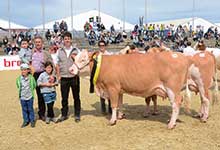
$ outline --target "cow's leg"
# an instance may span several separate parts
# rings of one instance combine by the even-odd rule
[[[146,118],[149,117],[150,111],[150,105],[151,97],[147,97],[146,99],[145,97],[146,109],[143,115],[145,119]]]
[[[111,103],[112,113],[112,115],[109,123],[111,124],[109,125],[115,125],[117,120],[117,113],[118,105],[119,97],[119,93],[117,89],[115,88],[109,88],[108,90]]]
[[[206,109],[209,109],[209,97],[208,88],[205,88],[203,83],[200,79],[199,81],[198,79],[197,84],[199,91],[201,102],[201,104],[199,112],[197,116],[197,117],[201,118],[201,121],[206,122],[208,117],[208,110]],[[208,90],[205,90],[206,89]]]
[[[175,127],[177,118],[178,118],[180,106],[182,101],[182,96],[178,94],[175,94],[171,89],[167,88],[167,94],[171,103],[172,109],[172,113],[170,121],[168,125],[168,129],[173,129]]]
[[[117,121],[117,108],[113,107],[112,108],[112,114],[109,124],[111,125],[115,125]]]
[[[176,121],[178,117],[181,103],[182,99],[182,96],[180,95],[176,95],[175,101],[172,103],[171,102],[172,108],[172,115],[170,121],[168,125],[168,129],[173,129],[176,125]]]
[[[154,95],[153,94],[152,99],[154,107],[154,109],[152,115],[158,115],[159,113],[157,107],[157,97],[158,96]]]
[[[202,106],[201,113],[203,114],[201,118],[202,123],[203,122],[206,122],[208,118],[209,112],[209,103],[210,105],[209,96],[208,89],[206,90],[205,91],[204,95],[202,95],[202,102],[201,106],[202,104],[201,108]]]
[[[119,99],[118,104],[119,108],[118,113],[118,119],[120,120],[125,118],[125,115],[122,111],[123,98],[123,94],[119,94]]]

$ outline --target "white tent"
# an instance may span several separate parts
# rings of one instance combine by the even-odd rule
[[[22,25],[16,24],[12,22],[10,22],[11,29],[26,29],[28,28]],[[1,19],[0,20],[0,27],[5,29],[9,29],[9,25],[8,21]]]
[[[164,21],[154,22],[148,23],[151,24],[163,24],[168,25],[173,24],[176,28],[179,25],[185,26],[189,29],[190,26],[193,25],[193,19],[191,18],[184,18],[184,19],[168,20]],[[204,33],[205,32],[207,31],[209,27],[218,27],[219,30],[220,28],[220,27],[215,24],[212,23],[202,18],[195,17],[194,20],[194,29],[195,29],[200,26],[200,27],[204,29]]]
[[[85,25],[86,21],[89,21],[89,18],[94,17],[94,20],[96,20],[96,16],[98,16],[98,11],[96,10],[93,10],[73,16],[73,26],[74,30],[81,31],[83,31],[84,23]],[[113,24],[115,28],[117,30],[123,29],[123,21],[114,17],[111,16],[101,12],[100,11],[101,21],[108,31]],[[53,26],[55,22],[59,22],[59,23],[63,20],[67,22],[68,28],[70,31],[71,29],[71,16],[57,20],[52,21],[45,24],[45,28],[48,29],[53,29]],[[125,29],[128,30],[132,30],[134,26],[132,24],[125,22]],[[37,29],[42,29],[43,27],[43,25],[39,25],[33,28]]]
[[[220,23],[215,23],[216,25],[220,27]]]

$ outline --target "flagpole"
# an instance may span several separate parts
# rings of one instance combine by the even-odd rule
[[[8,30],[9,32],[7,33],[10,35],[8,35],[10,39],[11,35],[11,21],[10,8],[10,0],[8,0]]]
[[[42,0],[42,16],[43,30],[43,34],[44,36],[45,28],[45,5],[44,0]]]
[[[147,22],[147,0],[145,0],[145,25]]]
[[[123,31],[125,31],[125,0],[123,0]]]
[[[195,28],[194,28],[195,14],[195,0],[193,0],[193,5],[192,18],[192,26],[193,32]]]
[[[73,0],[70,0],[71,4],[71,24],[72,36],[73,34]]]
[[[98,16],[100,19],[100,11],[101,7],[100,9],[101,5],[101,4],[100,0],[98,0]]]

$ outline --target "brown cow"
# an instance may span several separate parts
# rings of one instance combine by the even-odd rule
[[[201,101],[201,107],[199,112],[199,116],[201,119],[201,121],[206,122],[208,117],[209,111],[210,98],[209,93],[209,89],[212,85],[214,76],[216,71],[216,63],[214,55],[209,52],[205,51],[197,53],[190,59],[193,61],[193,67],[192,65],[189,69],[189,75],[191,79],[189,82],[189,89],[192,91],[197,92],[195,93],[199,92]]]
[[[150,102],[153,101],[153,105],[154,107],[152,115],[158,115],[159,113],[157,107],[157,96],[155,95],[151,96],[145,98],[146,108],[144,113],[143,116],[145,118],[149,117],[150,111]],[[152,48],[147,49],[147,52],[153,52],[155,53],[165,51],[165,49],[156,47],[152,47]],[[131,45],[130,47],[129,45],[130,49],[128,49],[126,53],[128,54],[141,53],[138,49],[134,47],[135,48],[131,48]]]
[[[176,120],[178,116],[180,107],[182,100],[182,96],[179,94],[182,88],[187,79],[188,69],[191,64],[190,60],[186,58],[183,54],[180,53],[162,52],[160,53],[137,54],[129,55],[117,55],[103,56],[99,55],[98,62],[98,67],[100,64],[100,67],[95,75],[95,80],[93,80],[96,86],[96,93],[102,97],[106,98],[110,98],[112,109],[112,116],[110,122],[111,126],[115,124],[117,119],[117,109],[122,106],[122,97],[123,93],[127,93],[131,95],[146,97],[154,95],[157,95],[163,98],[169,97],[172,108],[172,115],[168,127],[170,129],[174,128],[176,124]],[[70,67],[70,71],[75,74],[79,73],[92,72],[95,62],[92,56],[85,49],[75,57],[75,63],[71,69]],[[123,113],[119,109],[118,115],[119,119]]]

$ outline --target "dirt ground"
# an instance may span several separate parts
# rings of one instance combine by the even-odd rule
[[[220,150],[220,105],[211,106],[209,119],[207,123],[202,123],[198,120],[185,113],[185,112],[182,106],[179,117],[180,121],[174,130],[167,130],[167,121],[171,113],[171,108],[168,100],[163,101],[158,99],[160,115],[147,118],[142,117],[145,107],[145,103],[143,98],[134,97],[125,95],[124,98],[124,111],[126,115],[126,119],[118,121],[115,126],[108,126],[108,120],[109,116],[103,116],[100,112],[100,107],[99,98],[93,94],[89,94],[89,81],[81,78],[81,85],[82,119],[80,123],[75,123],[72,117],[73,111],[73,100],[71,95],[69,100],[70,108],[70,115],[69,119],[61,123],[57,124],[52,123],[48,125],[41,121],[37,120],[35,128],[28,127],[21,129],[20,126],[22,123],[21,107],[18,99],[18,95],[15,84],[15,78],[21,73],[18,71],[1,71],[0,74],[0,130],[0,150],[23,150],[27,149],[36,150],[68,150],[72,149],[83,150],[106,150],[110,149],[131,150],[135,149],[140,150],[177,150]],[[199,108],[200,104],[198,96],[193,96],[191,108],[192,113],[196,113]],[[55,111],[57,118],[60,114],[61,102],[60,95],[60,91],[58,86],[57,90],[58,98],[55,104]],[[37,100],[35,99],[34,107],[35,109],[35,115],[37,112]]]

